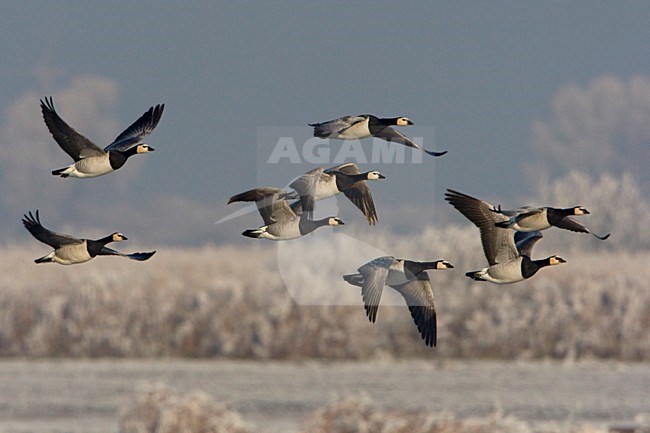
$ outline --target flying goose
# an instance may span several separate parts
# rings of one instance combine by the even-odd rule
[[[542,267],[559,264],[567,262],[562,258],[554,255],[542,260],[531,260],[532,247],[542,236],[541,232],[537,231],[519,235],[516,244],[514,233],[511,229],[498,227],[498,223],[509,219],[500,213],[497,208],[486,202],[448,188],[445,196],[446,200],[479,228],[483,250],[488,262],[489,266],[480,270],[466,273],[468,277],[480,281],[488,281],[498,284],[514,283],[531,277]]]
[[[139,141],[151,133],[157,125],[162,115],[164,108],[164,104],[152,107],[107,146],[103,150],[72,128],[59,116],[54,107],[53,100],[47,97],[41,101],[41,107],[44,120],[51,134],[62,149],[73,158],[75,162],[69,166],[52,171],[52,175],[57,175],[64,178],[68,177],[87,178],[100,176],[116,170],[122,167],[128,158],[136,154],[151,152],[155,149]]]
[[[344,280],[350,284],[361,287],[361,292],[365,310],[370,322],[375,322],[379,303],[383,292],[383,286],[387,285],[397,291],[404,297],[415,323],[423,339],[428,346],[435,346],[437,342],[437,329],[435,303],[429,277],[426,271],[430,269],[443,269],[454,268],[447,260],[439,260],[431,262],[420,262],[402,259],[397,259],[391,256],[377,258],[358,268],[359,274],[343,275]]]
[[[594,233],[570,217],[572,215],[587,215],[591,213],[584,207],[580,206],[575,206],[570,208],[536,207],[527,206],[511,210],[501,210],[499,205],[497,212],[508,217],[509,220],[498,222],[497,226],[503,228],[511,228],[520,232],[533,232],[547,229],[551,227],[556,227],[576,232],[587,233],[591,234],[601,240],[606,240],[611,234],[600,236]]]
[[[37,240],[50,246],[55,249],[51,253],[43,257],[36,259],[34,263],[58,263],[64,265],[69,265],[87,262],[97,256],[119,256],[139,261],[143,261],[147,260],[155,254],[155,251],[151,252],[125,254],[106,247],[108,243],[127,240],[127,237],[120,233],[116,232],[103,238],[95,240],[85,239],[80,239],[64,234],[57,233],[47,229],[41,224],[38,209],[35,216],[30,211],[28,215],[25,215],[22,221],[25,227]]]
[[[285,197],[287,193],[283,189],[268,187],[263,187],[250,190],[234,196],[229,199],[228,204],[235,202],[255,202],[265,225],[257,229],[248,229],[241,234],[252,238],[260,238],[279,241],[298,238],[312,232],[320,227],[344,225],[343,221],[336,217],[330,217],[319,220],[311,220],[296,214],[291,208]]]
[[[419,149],[430,155],[437,157],[444,155],[447,151],[440,152],[430,151],[422,148],[402,134],[390,127],[393,126],[404,126],[413,125],[412,121],[406,117],[386,118],[379,118],[373,115],[367,114],[366,115],[348,116],[325,122],[310,124],[314,129],[314,136],[320,138],[327,139],[358,140],[373,136],[389,142],[395,142],[413,148]]]
[[[357,165],[352,162],[327,169],[319,168],[314,169],[300,176],[289,185],[297,193],[292,198],[300,197],[300,201],[291,207],[296,212],[300,211],[311,220],[314,207],[314,201],[327,198],[343,192],[350,201],[356,205],[366,217],[370,225],[375,224],[378,220],[372,196],[365,180],[374,180],[385,179],[385,176],[377,171],[372,171],[361,173]]]

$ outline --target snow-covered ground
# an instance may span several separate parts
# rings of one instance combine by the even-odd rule
[[[480,417],[487,419],[496,412],[523,422],[532,430],[567,431],[578,426],[603,429],[611,425],[648,423],[650,415],[650,364],[591,361],[572,362],[540,361],[388,361],[318,363],[187,360],[2,360],[0,364],[0,433],[50,433],[59,432],[82,433],[117,432],[120,420],[144,391],[161,386],[181,396],[199,389],[240,414],[255,432],[298,432],[306,418],[316,410],[346,397],[363,393],[379,408],[403,410],[425,410],[437,415],[446,413],[461,419]]]

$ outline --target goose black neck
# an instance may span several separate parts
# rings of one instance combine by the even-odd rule
[[[547,213],[546,217],[548,222],[552,225],[556,225],[557,224],[566,217],[570,215],[574,215],[574,211],[573,208],[562,209],[556,208],[547,208]]]
[[[336,181],[337,187],[339,191],[343,191],[347,189],[354,184],[360,181],[367,180],[369,172],[356,174],[349,174],[343,173],[339,171],[336,176]]]
[[[355,182],[368,179],[368,174],[371,172],[364,172],[366,173],[361,173],[357,174],[347,175],[349,178]]]
[[[303,217],[299,221],[299,230],[302,235],[310,233],[320,227],[329,225],[329,218],[326,218],[318,220],[311,220],[307,218]]]
[[[540,269],[547,266],[551,266],[551,257],[543,259],[536,260],[532,260],[527,256],[523,256],[523,259],[521,265],[522,276],[525,278],[529,278],[533,276]]]
[[[552,218],[562,218],[570,215],[574,215],[574,208],[549,208],[551,207],[547,208],[547,215],[549,219]]]
[[[104,246],[109,243],[114,241],[113,238],[113,234],[96,240],[86,240],[86,248],[90,256],[93,257],[97,256]]]
[[[99,243],[103,245],[105,245],[109,243],[114,242],[113,236],[112,234],[96,240],[93,242]]]
[[[138,146],[134,146],[124,151],[114,150],[110,152],[113,153],[118,154],[120,155],[127,159],[132,156],[138,153]]]
[[[116,170],[123,166],[127,160],[129,158],[137,153],[137,146],[134,146],[125,151],[119,151],[117,150],[109,151],[109,161],[112,168]]]
[[[412,275],[417,275],[429,269],[437,269],[437,262],[420,262],[405,260],[404,263],[405,270],[408,270]]]
[[[398,117],[394,117],[396,118],[380,118],[378,119],[379,123],[386,126],[397,125]]]

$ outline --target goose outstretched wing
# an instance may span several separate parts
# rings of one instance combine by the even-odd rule
[[[150,107],[144,114],[125,130],[110,144],[103,150],[107,151],[114,150],[121,151],[125,151],[134,144],[141,142],[141,140],[152,132],[160,121],[164,108],[164,104],[159,104],[154,107]]]
[[[398,286],[393,286],[404,298],[407,304],[413,319],[425,343],[430,346],[435,346],[437,342],[437,322],[433,291],[432,290],[429,277],[426,272],[418,273],[418,278]]]
[[[314,127],[314,136],[320,138],[327,138],[333,134],[340,134],[349,128],[367,119],[367,116],[347,116],[325,122],[310,124],[308,125]]]
[[[30,210],[29,214],[25,214],[22,220],[25,227],[37,240],[54,248],[57,249],[65,245],[82,243],[83,241],[68,235],[55,232],[48,229],[43,226],[40,221],[39,211],[37,209],[35,217]]]
[[[147,252],[139,252],[128,254],[119,252],[108,247],[103,246],[97,255],[110,256],[118,256],[127,258],[132,260],[141,261],[145,261],[152,257],[157,251]]]
[[[76,161],[85,158],[104,155],[105,152],[88,139],[69,126],[58,114],[55,109],[52,98],[45,97],[41,102],[41,109],[44,120],[48,129],[59,146]]]
[[[374,134],[374,137],[380,138],[386,141],[391,142],[397,143],[413,148],[418,149],[426,153],[435,157],[439,157],[444,155],[449,151],[436,152],[427,150],[421,147],[406,137],[406,136],[390,127],[386,127],[378,132]]]
[[[390,267],[394,261],[394,257],[390,256],[386,256],[377,258],[360,267],[358,271],[364,278],[361,292],[365,310],[368,317],[371,322],[375,322],[379,304],[383,292],[383,288],[387,279]]]
[[[445,199],[460,212],[480,229],[482,245],[485,255],[490,266],[499,263],[506,263],[515,260],[519,255],[514,242],[514,235],[511,229],[500,228],[495,225],[498,222],[506,221],[509,219],[504,215],[500,214],[496,208],[491,204],[462,193],[447,188],[445,195]]]

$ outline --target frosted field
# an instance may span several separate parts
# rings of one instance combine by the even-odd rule
[[[599,431],[613,424],[648,423],[650,415],[650,365],[646,364],[589,361],[574,363],[547,362],[453,361],[436,362],[418,361],[385,361],[321,363],[214,361],[143,361],[125,360],[71,361],[41,360],[36,361],[4,360],[0,364],[0,433],[86,432],[118,432],[120,418],[134,405],[137,394],[160,385],[180,395],[200,389],[238,413],[251,431],[260,432],[300,431],[305,419],[317,409],[351,395],[366,393],[372,404],[382,409],[425,410],[436,416],[445,412],[459,419],[482,417],[487,421],[495,416],[517,421],[518,431]]]
[[[564,359],[614,359],[633,362],[650,360],[650,291],[648,287],[650,252],[559,249],[569,263],[542,271],[529,281],[507,286],[471,282],[463,272],[484,262],[478,238],[473,231],[451,226],[446,230],[427,230],[413,238],[391,237],[361,257],[360,240],[343,234],[306,238],[278,246],[265,244],[248,247],[163,248],[145,265],[111,258],[99,259],[72,269],[61,266],[36,265],[31,261],[45,250],[37,245],[0,247],[4,260],[0,266],[0,357],[85,358],[219,358],[295,360],[357,360],[387,357],[431,359],[432,351],[423,344],[403,300],[395,291],[385,289],[375,325],[368,322],[363,309],[359,289],[346,284],[340,276],[356,270],[357,266],[387,250],[397,255],[419,259],[449,258],[458,269],[430,272],[438,313],[439,343],[434,352],[436,358]],[[540,243],[540,257],[557,251]],[[324,252],[331,262],[318,261],[313,252]],[[584,243],[603,242],[582,237]]]
[[[542,272],[529,281],[505,287],[471,282],[463,274],[484,264],[476,230],[462,226],[430,227],[415,235],[396,236],[387,232],[337,231],[278,245],[179,247],[162,248],[146,265],[107,258],[71,268],[33,265],[32,260],[48,251],[38,244],[0,245],[0,291],[0,433],[155,433],[190,432],[429,433],[578,433],[605,432],[610,425],[650,424],[650,303],[648,234],[646,220],[636,222],[594,221],[594,227],[619,227],[609,242],[550,230],[535,252],[541,257],[559,252],[569,263]],[[446,258],[458,268],[430,273],[438,310],[439,346],[432,350],[423,344],[401,298],[385,290],[375,325],[367,321],[358,290],[344,283],[340,276],[383,253],[423,260]],[[650,215],[643,209],[633,215]]]

